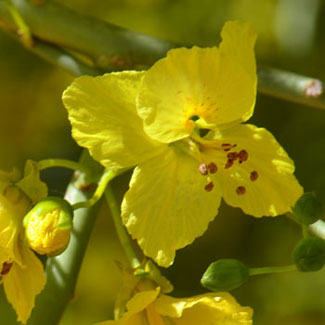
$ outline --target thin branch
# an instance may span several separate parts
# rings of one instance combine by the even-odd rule
[[[49,44],[69,49],[86,55],[93,60],[94,65],[106,71],[113,71],[125,69],[141,69],[150,67],[154,62],[164,56],[168,50],[179,45],[170,42],[158,39],[132,31],[92,18],[82,16],[61,5],[51,1],[45,1],[40,5],[34,5],[30,0],[11,0],[28,26],[34,38],[46,41],[47,42],[36,42],[35,49],[30,49],[43,57],[46,57],[58,65],[78,75],[83,74],[100,74],[102,71],[91,68],[87,71],[86,65],[80,67],[80,63],[72,56]],[[286,100],[314,107],[325,109],[325,97],[323,93],[323,83],[319,80],[285,71],[261,66],[258,70],[259,83],[258,88],[259,92]],[[11,29],[17,32],[17,27],[4,2],[0,0],[0,25],[6,29]]]
[[[88,75],[94,76],[103,74],[104,71],[94,67],[88,65],[77,58],[71,54],[60,48],[56,46],[43,41],[38,40],[34,39],[32,47],[28,47],[29,50],[53,65],[61,68],[75,76]],[[6,29],[7,35],[19,42],[18,34],[13,32]]]
[[[267,95],[277,97],[292,102],[303,104],[317,108],[325,109],[325,97],[323,87],[324,83],[320,80],[273,68],[264,67],[258,69],[258,75],[259,81],[258,88],[259,92]]]
[[[95,19],[82,16],[71,10],[52,1],[45,1],[40,5],[34,5],[32,1],[24,0],[10,0],[20,13],[25,22],[35,37],[53,44],[79,52],[89,56],[95,62],[97,66],[104,67],[109,71],[113,70],[130,69],[136,67],[150,66],[158,59],[165,55],[170,48],[175,47],[172,43],[121,28],[111,24]],[[0,1],[0,19],[7,28],[16,29],[15,23],[8,12],[8,8],[3,1]]]

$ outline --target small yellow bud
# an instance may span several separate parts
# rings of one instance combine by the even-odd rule
[[[39,254],[46,254],[50,256],[57,255],[63,251],[69,243],[72,224],[73,211],[70,204],[66,201],[58,197],[47,197],[36,204],[25,217],[23,222],[25,229],[27,239],[31,248]]]

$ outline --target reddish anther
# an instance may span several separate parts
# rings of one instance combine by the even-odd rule
[[[212,163],[209,163],[208,168],[209,172],[212,174],[216,173],[218,169],[216,164],[214,162],[210,162]]]
[[[238,155],[239,159],[239,163],[243,163],[242,162],[247,160],[248,158],[248,154],[246,150],[241,150]]]
[[[1,269],[0,275],[3,275],[1,276],[8,274],[12,266],[12,263],[10,263],[4,262],[2,266],[2,271]]]
[[[255,181],[259,176],[257,171],[252,171],[250,174],[250,179],[251,181]]]
[[[230,159],[228,159],[227,164],[226,162],[225,169],[226,169],[230,168],[233,164],[234,160]]]
[[[213,187],[214,187],[214,183],[212,182],[208,183],[207,185],[205,185],[204,189],[208,192],[212,191]]]
[[[238,195],[242,195],[246,193],[246,188],[243,186],[239,186],[238,188],[237,186],[236,192]]]
[[[208,167],[205,163],[201,163],[203,164],[200,164],[198,170],[199,168],[199,172],[203,175],[208,175]]]
[[[236,152],[231,152],[227,154],[227,158],[230,160],[236,160],[239,156],[240,155]]]
[[[237,146],[236,144],[233,145],[228,143],[225,143],[221,144],[221,145],[224,151],[226,151],[226,152]]]

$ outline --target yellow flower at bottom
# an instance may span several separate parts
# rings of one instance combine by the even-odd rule
[[[15,171],[11,173],[0,172],[0,279],[4,286],[5,293],[8,300],[16,311],[18,320],[23,323],[26,323],[34,306],[35,297],[43,288],[46,282],[42,264],[28,246],[24,233],[22,222],[25,215],[31,208],[33,203],[47,195],[47,186],[39,180],[38,170],[33,162],[28,161],[26,165],[24,178],[19,181],[19,174]]]
[[[141,291],[135,294],[127,303],[127,311],[119,320],[103,322],[97,325],[191,325],[247,325],[252,324],[252,309],[248,307],[241,307],[229,293],[210,293],[196,296],[189,298],[175,298],[159,293],[161,289],[157,288],[153,290]]]

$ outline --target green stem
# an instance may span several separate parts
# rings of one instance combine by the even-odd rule
[[[302,229],[302,234],[304,238],[306,238],[310,236],[309,231],[309,227],[306,225],[301,225]]]
[[[119,206],[116,201],[116,199],[112,189],[110,185],[108,185],[105,192],[106,201],[110,209],[111,213],[118,237],[128,259],[132,268],[134,269],[138,268],[141,264],[133,248],[133,246],[129,236],[125,229],[124,225],[122,223]]]
[[[5,2],[12,17],[14,21],[17,26],[23,42],[27,47],[31,47],[33,43],[32,37],[29,28],[26,24],[24,20],[17,9],[12,4],[11,0],[5,0]]]
[[[249,271],[249,276],[251,276],[265,274],[279,273],[296,271],[297,269],[296,265],[290,265],[286,266],[268,267],[254,268],[250,268]]]
[[[35,306],[30,319],[27,325],[38,325],[43,324],[52,325],[56,325],[60,323],[60,319],[67,305],[74,295],[74,290],[80,269],[89,239],[97,214],[98,204],[96,206],[79,210],[74,212],[75,217],[73,223],[73,228],[70,241],[66,250],[59,256],[48,258],[46,266],[47,283],[44,290],[37,296]],[[88,189],[89,189],[84,182],[84,174],[73,177],[73,181],[68,186],[65,197],[70,203],[72,203],[89,198],[91,194]],[[88,165],[87,162],[90,158],[84,151],[81,161]],[[91,172],[97,173],[95,166]]]
[[[82,208],[88,208],[94,205],[102,196],[103,195],[108,183],[115,177],[125,171],[126,170],[122,169],[124,170],[105,170],[103,174],[98,183],[96,190],[93,195],[90,199],[86,201],[78,202],[72,205],[73,210],[76,210]]]
[[[42,160],[37,163],[38,165],[39,170],[43,170],[48,168],[57,167],[61,167],[71,169],[71,170],[83,172],[85,174],[89,174],[89,169],[85,167],[85,166],[78,162],[62,159],[58,159],[54,158],[52,159],[48,159]]]

